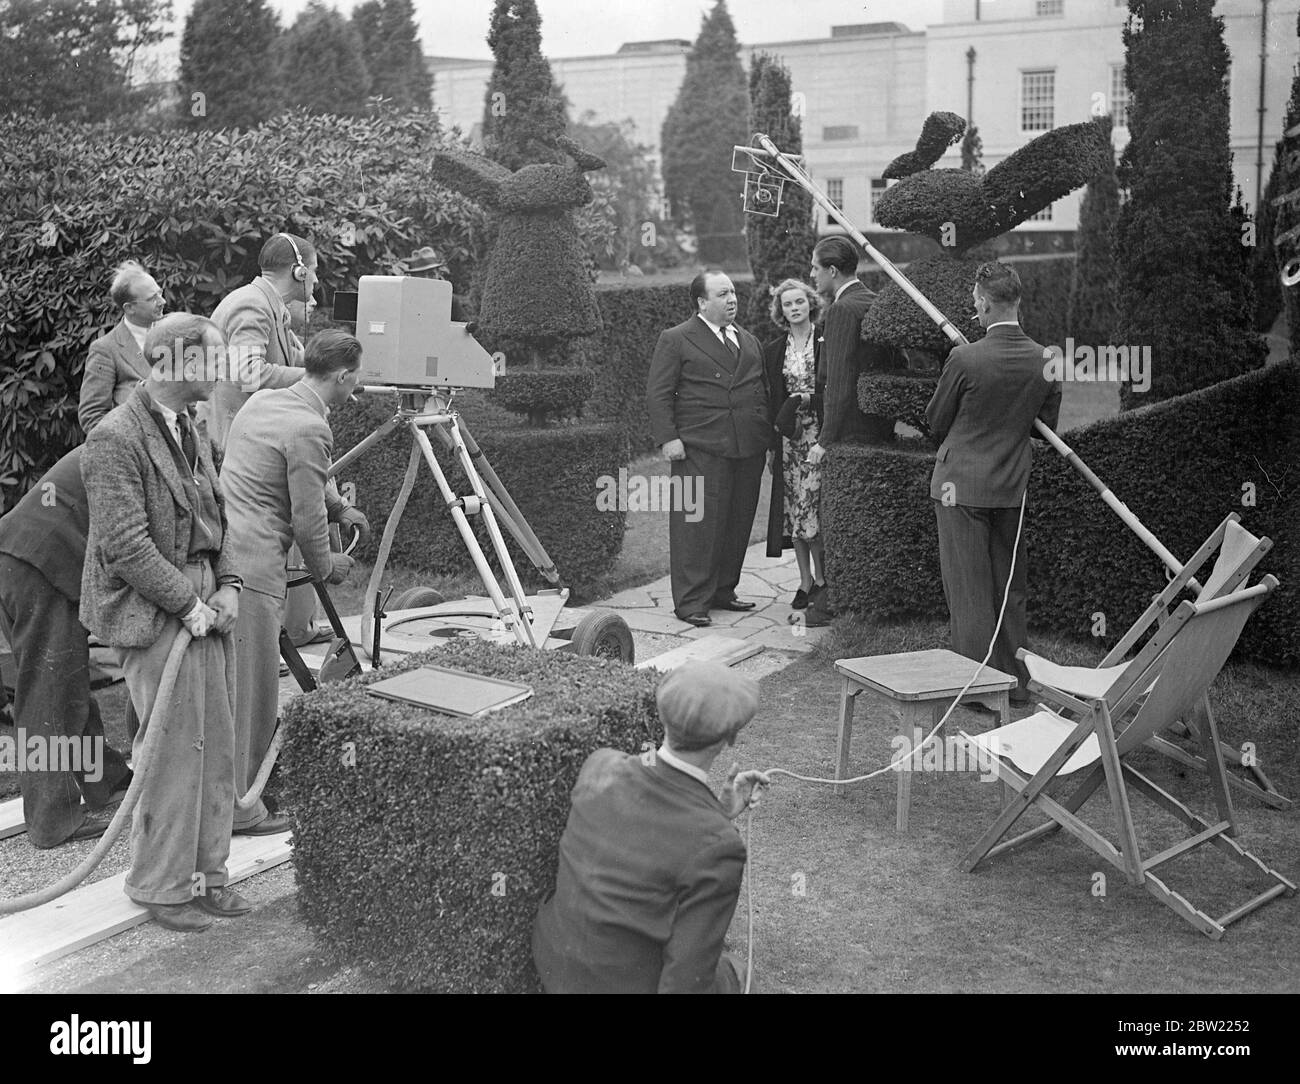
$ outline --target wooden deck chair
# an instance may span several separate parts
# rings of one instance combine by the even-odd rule
[[[1023,649],[1016,654],[1023,660],[1030,675],[1030,693],[1050,688],[1087,699],[1100,696],[1123,670],[1125,657],[1153,628],[1163,624],[1185,588],[1199,589],[1197,601],[1207,601],[1238,589],[1273,546],[1267,537],[1257,538],[1240,525],[1238,514],[1232,513],[1219,525],[1185,565],[1095,668],[1061,665]],[[1290,809],[1292,801],[1277,791],[1258,763],[1244,765],[1242,752],[1226,743],[1222,747],[1223,758],[1245,773],[1230,772],[1227,777],[1229,785],[1278,809]],[[1148,746],[1188,767],[1204,771],[1211,770],[1205,758],[1194,755],[1160,735],[1153,735]],[[1199,745],[1200,733],[1212,716],[1207,692],[1180,723]],[[1217,549],[1219,554],[1204,585],[1197,584],[1194,576]]]
[[[962,861],[967,872],[988,858],[1063,828],[1212,939],[1221,939],[1227,926],[1280,895],[1294,896],[1296,886],[1237,844],[1223,758],[1215,722],[1210,716],[1199,736],[1220,818],[1211,824],[1128,764],[1125,759],[1160,729],[1181,716],[1205,693],[1231,652],[1248,617],[1278,584],[1276,578],[1267,575],[1260,584],[1200,604],[1185,600],[1103,693],[1087,702],[1047,689],[1048,696],[1082,715],[1074,722],[1048,709],[978,736],[959,735],[1012,792],[1002,811]],[[1267,890],[1215,920],[1156,876],[1158,866],[1208,843],[1271,883]],[[1140,853],[1129,800],[1130,789],[1144,796],[1192,829],[1189,837],[1145,860]],[[1105,783],[1118,840],[1116,845],[1080,818],[1079,809]],[[1002,843],[998,842],[1031,805],[1048,814],[1049,821]],[[1086,775],[1062,801],[1047,795],[1048,783],[1086,768]],[[1142,700],[1128,725],[1117,735],[1114,723]]]

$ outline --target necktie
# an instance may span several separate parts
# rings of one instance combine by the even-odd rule
[[[724,341],[729,351],[734,359],[738,359],[740,354],[739,346],[734,337],[734,333],[729,327],[723,329],[723,335]]]
[[[186,411],[180,411],[177,416],[178,425],[181,435],[181,447],[184,457],[192,472],[197,470],[197,451],[191,421]]]

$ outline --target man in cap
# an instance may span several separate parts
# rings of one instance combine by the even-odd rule
[[[432,247],[427,246],[416,249],[407,260],[403,261],[406,274],[411,276],[440,279],[445,278],[446,264]],[[463,300],[457,295],[453,294],[451,305],[450,319],[455,322],[467,322],[468,318],[464,310]]]
[[[770,783],[766,774],[731,766],[719,800],[708,786],[708,768],[758,710],[757,683],[716,663],[696,663],[671,671],[657,689],[657,703],[666,738],[659,750],[637,755],[601,748],[586,759],[572,793],[572,807],[561,841],[556,888],[539,909],[533,936],[534,959],[546,991],[552,993],[739,992],[740,982],[734,963],[723,955],[723,941],[736,908],[747,851],[732,819],[758,803],[755,788]]]

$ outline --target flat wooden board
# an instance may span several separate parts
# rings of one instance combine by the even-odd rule
[[[26,828],[23,812],[22,799],[19,797],[0,803],[0,840],[24,833]]]
[[[75,889],[48,904],[0,920],[0,990],[30,977],[40,967],[151,919],[148,911],[132,902],[124,893],[125,873]],[[288,833],[271,836],[233,836],[227,866],[231,884],[280,865],[289,859],[291,837]]]
[[[901,701],[953,696],[960,691],[976,670],[978,663],[945,648],[838,660],[834,666],[839,673]],[[986,664],[968,690],[967,697],[1016,688],[1017,679]]]
[[[723,635],[707,635],[690,641],[682,646],[636,664],[639,669],[651,668],[666,672],[689,662],[711,661],[730,666],[763,650],[762,645],[749,641]]]

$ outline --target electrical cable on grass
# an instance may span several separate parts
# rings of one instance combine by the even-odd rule
[[[1016,558],[1023,527],[1027,493],[1027,488],[1021,499],[1018,524],[1007,579],[997,620],[986,654],[969,679],[950,704],[944,714],[906,760],[919,756],[934,735],[939,731],[988,663],[994,650],[1002,625],[1016,565]],[[747,812],[746,833],[746,889],[748,906],[747,963],[744,993],[749,994],[752,985],[754,908],[753,892],[752,857],[749,847],[754,812],[750,808]],[[905,760],[900,759],[866,774],[846,779],[833,779],[803,775],[780,767],[772,767],[765,770],[764,775],[782,775],[805,782],[839,786],[867,781],[888,772],[910,770],[910,766],[904,768]]]

